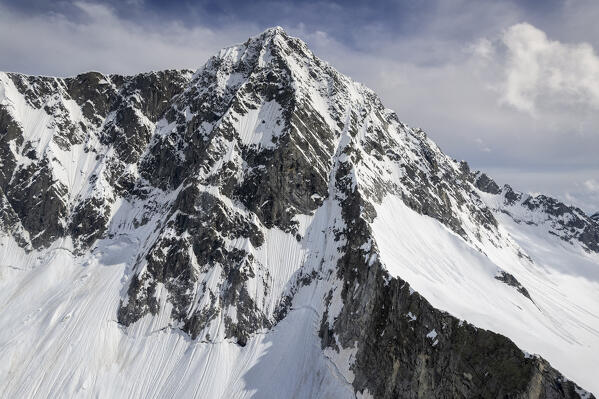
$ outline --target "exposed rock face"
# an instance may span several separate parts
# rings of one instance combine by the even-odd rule
[[[531,197],[499,186],[485,174],[471,172],[467,164],[449,159],[423,132],[404,125],[393,112],[387,110],[373,92],[342,75],[314,56],[303,42],[275,27],[241,45],[224,49],[193,75],[190,71],[166,71],[133,76],[105,75],[93,72],[66,79],[0,73],[0,228],[28,250],[39,250],[69,239],[78,254],[90,253],[97,242],[128,234],[139,242],[139,250],[131,261],[116,319],[127,328],[145,318],[167,317],[170,327],[180,329],[196,340],[212,343],[230,339],[244,347],[254,334],[271,329],[289,313],[297,297],[313,289],[320,326],[320,338],[323,351],[354,350],[352,387],[356,393],[369,393],[375,397],[515,397],[572,398],[584,392],[539,357],[525,355],[509,338],[471,325],[435,308],[400,277],[390,275],[383,264],[371,225],[377,214],[374,207],[392,194],[417,213],[434,219],[479,251],[488,243],[499,248],[514,246],[497,224],[496,213],[505,212],[526,223],[544,224],[563,240],[578,242],[589,251],[599,252],[599,221],[546,196]],[[528,291],[510,274],[499,269],[496,278],[532,300]],[[268,252],[282,245],[294,252],[287,264],[273,262]]]
[[[384,270],[377,268],[378,272],[368,271],[367,280],[351,279],[354,284],[359,281],[372,291],[361,290],[352,297],[346,292],[344,299],[348,302],[337,319],[333,330],[338,336],[337,341],[345,348],[357,347],[353,369],[355,376],[353,386],[359,393],[366,390],[376,397],[388,398],[403,397],[536,397],[556,398],[567,397],[578,397],[576,385],[566,380],[541,358],[525,356],[509,339],[489,331],[478,329],[430,306],[426,300],[410,289],[408,284],[399,279],[388,280]],[[323,344],[333,344],[329,334],[323,334]]]
[[[106,76],[93,72],[66,79],[8,74],[1,76],[4,96],[9,99],[0,106],[0,151],[3,164],[0,185],[23,226],[29,234],[30,245],[36,248],[46,247],[59,238],[69,234],[82,247],[88,247],[105,232],[110,216],[110,205],[119,196],[127,196],[136,177],[130,164],[135,164],[147,146],[155,122],[170,104],[170,100],[183,89],[190,76],[190,71],[165,71],[128,77],[116,75]]]
[[[264,240],[260,229],[240,213],[231,210],[214,195],[201,191],[195,186],[188,186],[179,192],[166,223],[145,257],[135,266],[140,270],[142,264],[147,271],[137,274],[129,288],[128,303],[119,309],[119,322],[129,325],[148,313],[156,314],[159,309],[154,295],[158,283],[163,284],[169,292],[169,299],[173,306],[172,317],[195,339],[213,319],[219,316],[220,310],[231,308],[235,321],[228,315],[223,318],[227,329],[226,337],[236,337],[239,343],[245,343],[249,334],[270,325],[269,320],[256,305],[247,290],[246,281],[256,275],[254,258],[251,252],[239,247],[227,248],[226,240],[245,239],[254,247],[260,247]],[[206,286],[206,282],[199,279],[202,274],[211,274],[218,270],[224,284],[216,290]],[[207,302],[203,308],[195,302],[200,295],[200,302]]]
[[[475,178],[474,183],[477,188],[482,191],[493,194],[499,194],[501,191],[500,187],[496,184],[494,180],[493,180],[483,173],[478,173]]]

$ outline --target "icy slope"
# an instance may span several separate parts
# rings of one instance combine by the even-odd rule
[[[242,44],[223,49],[196,72],[171,71],[125,76],[90,73],[66,79],[0,73],[0,243],[3,256],[0,283],[0,355],[8,360],[0,369],[4,397],[102,396],[161,397],[438,397],[442,396],[577,397],[587,394],[549,365],[544,357],[571,379],[597,392],[592,359],[597,353],[597,221],[550,199],[533,201],[507,192],[447,156],[421,131],[405,126],[370,90],[344,76],[313,55],[304,43],[274,27]]]

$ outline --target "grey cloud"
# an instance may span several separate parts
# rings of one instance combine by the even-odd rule
[[[167,21],[145,25],[123,20],[108,6],[87,2],[74,2],[74,6],[82,13],[82,18],[75,18],[58,13],[51,13],[29,16],[14,12],[0,6],[0,50],[2,54],[0,69],[35,74],[45,74],[62,76],[71,75],[90,70],[112,73],[134,73],[149,70],[173,68],[198,68],[220,47],[242,40],[248,34],[242,30],[217,31],[199,25],[190,29],[175,21]]]

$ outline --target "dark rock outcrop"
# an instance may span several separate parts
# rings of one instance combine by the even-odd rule
[[[504,271],[502,271],[494,278],[505,283],[506,284],[515,288],[523,295],[527,298],[532,300],[528,291],[514,276]]]

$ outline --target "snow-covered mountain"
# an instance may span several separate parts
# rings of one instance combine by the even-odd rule
[[[0,72],[0,396],[9,398],[46,397],[349,398],[441,397],[588,398],[599,391],[599,219],[551,198],[520,193],[445,155],[422,131],[405,125],[369,90],[315,57],[301,40],[290,37],[280,28],[272,28],[240,45],[223,49],[197,71],[166,71],[128,76],[88,73],[64,79]]]

